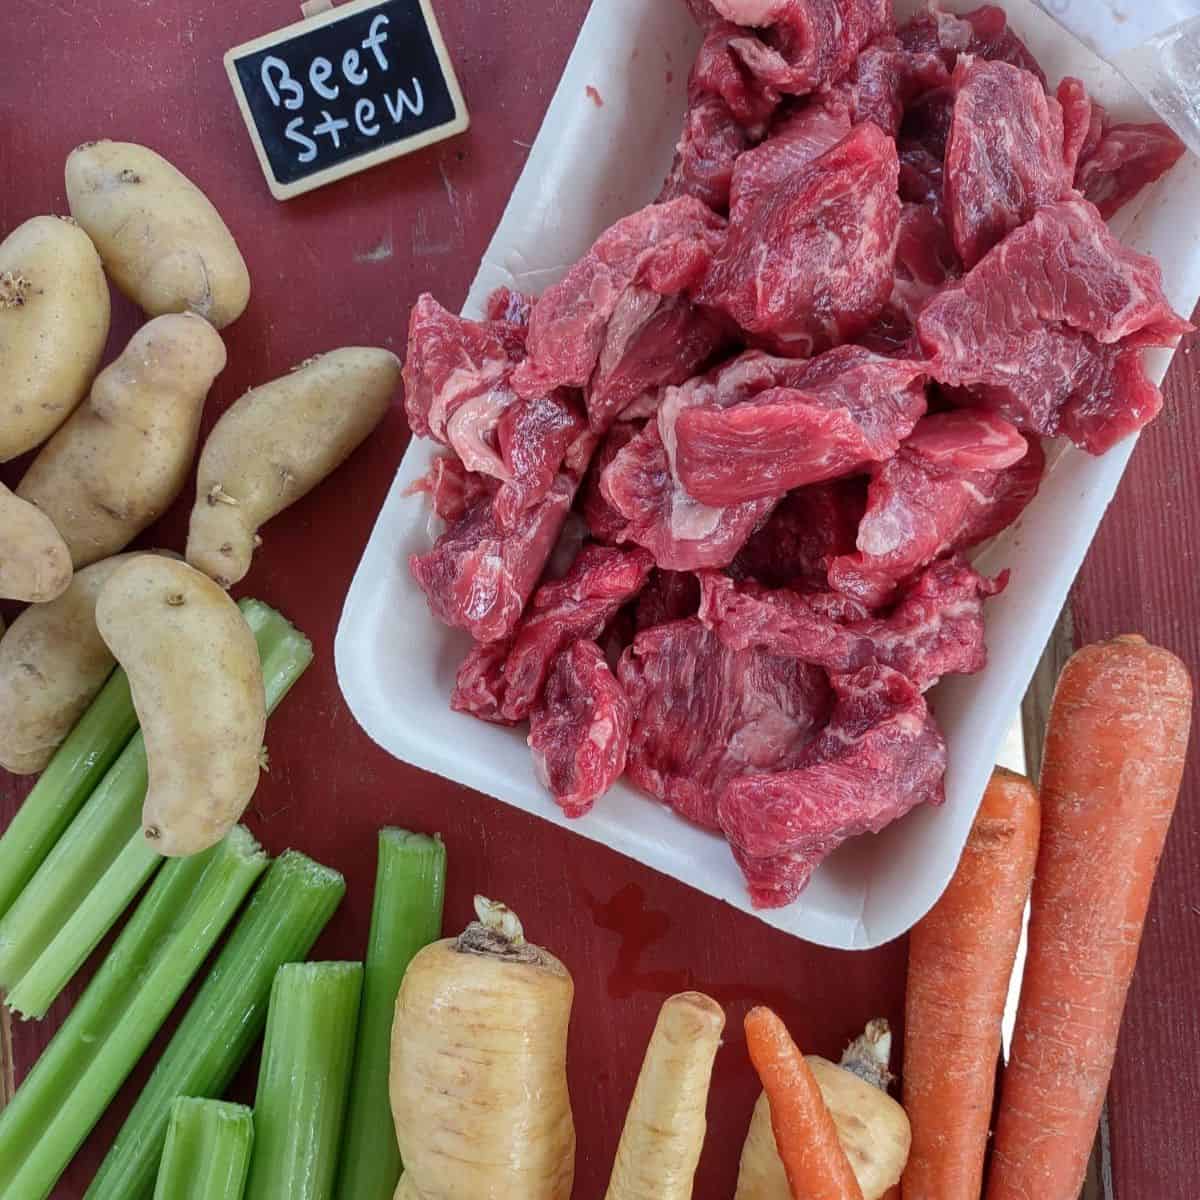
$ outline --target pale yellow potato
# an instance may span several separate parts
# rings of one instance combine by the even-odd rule
[[[820,1057],[805,1054],[837,1128],[839,1139],[866,1200],[879,1200],[899,1181],[908,1158],[911,1142],[910,1124],[902,1106],[880,1089],[839,1066]],[[772,1129],[769,1102],[764,1092],[757,1102],[742,1153],[735,1200],[791,1200],[791,1193]]]
[[[23,500],[0,483],[0,598],[37,604],[52,600],[63,593],[71,582],[72,568],[70,551],[49,518],[35,506]]]
[[[37,447],[53,433],[84,398],[98,368],[109,331],[111,298],[99,257],[87,234],[72,220],[50,216],[36,216],[16,228],[0,244],[0,463]]]
[[[18,496],[38,506],[52,521],[67,544],[76,569],[117,553],[166,511],[184,487],[196,447],[202,410],[209,388],[227,360],[223,341],[208,322],[192,314],[175,314],[152,319],[133,336],[123,353],[98,376],[87,400],[39,453],[16,490]]]
[[[241,580],[249,570],[260,526],[310,491],[342,463],[381,421],[399,384],[401,365],[394,353],[381,349],[349,346],[308,360],[290,373],[249,391],[225,412],[206,441],[198,464],[197,499],[191,516],[186,559],[226,588]]]
[[[139,556],[118,568],[101,590],[96,607],[96,623],[102,638],[127,674],[147,753],[148,787],[143,809],[143,834],[150,845],[165,856],[188,856],[216,844],[238,821],[257,787],[266,717],[264,681],[255,638],[237,606],[218,585],[184,563],[154,556]]]
[[[27,607],[0,641],[0,766],[15,774],[35,774],[44,769],[51,757],[102,688],[116,661],[96,629],[95,608],[100,590],[116,570],[133,555],[105,559],[77,573],[61,596],[51,602]]]
[[[235,240],[215,207],[198,187],[167,160],[143,145],[105,140],[82,144],[69,155],[66,165],[66,188],[72,215],[90,235],[115,285],[150,316],[191,311],[205,318],[219,329],[231,323],[245,310],[250,294],[250,277]]]

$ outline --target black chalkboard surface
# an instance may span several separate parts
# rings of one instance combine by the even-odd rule
[[[282,200],[465,130],[470,119],[429,0],[354,0],[228,51],[225,66],[273,196]]]

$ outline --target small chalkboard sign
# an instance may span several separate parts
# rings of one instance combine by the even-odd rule
[[[352,0],[226,52],[225,67],[272,194],[281,201],[466,130],[470,119],[429,0]]]

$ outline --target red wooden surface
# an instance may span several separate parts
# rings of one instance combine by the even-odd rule
[[[350,893],[316,952],[324,957],[358,957],[363,949],[371,899],[375,829],[385,822],[444,832],[451,853],[448,928],[465,922],[474,890],[504,898],[520,910],[529,931],[569,962],[578,985],[570,1058],[579,1140],[577,1198],[600,1197],[646,1037],[662,997],[684,987],[701,987],[729,1005],[729,1034],[721,1053],[697,1200],[727,1200],[756,1087],[745,1058],[739,1020],[751,1000],[774,1003],[811,1048],[830,1055],[872,1015],[902,1020],[903,943],[865,955],[839,954],[804,945],[606,850],[514,810],[392,761],[357,729],[336,688],[331,650],[341,602],[408,435],[399,408],[335,480],[273,523],[244,590],[280,607],[314,638],[318,660],[269,730],[272,770],[260,790],[250,824],[272,851],[294,845],[347,872]],[[295,19],[292,0],[70,0],[41,0],[0,21],[0,230],[42,211],[65,211],[61,163],[75,143],[102,136],[143,141],[165,153],[207,190],[240,240],[255,282],[251,308],[226,334],[230,360],[210,399],[206,427],[235,396],[315,352],[351,342],[402,347],[408,304],[427,288],[453,308],[461,301],[537,128],[586,8],[586,0],[561,0],[536,12],[490,0],[445,0],[437,6],[475,120],[470,134],[280,206],[269,198],[219,63],[224,49]],[[1185,951],[1200,941],[1200,902],[1185,871],[1197,859],[1198,818],[1185,812],[1172,841],[1113,1097],[1119,1196],[1126,1200],[1173,1200],[1200,1166],[1194,1135],[1200,1038]],[[1088,571],[1079,614],[1085,634],[1136,625],[1197,656],[1198,585],[1191,574],[1188,517],[1200,504],[1187,455],[1200,443],[1200,420],[1180,407],[1143,448]],[[55,1190],[62,1200],[81,1196],[154,1051]],[[17,1077],[26,1071],[77,993],[74,989],[44,1023],[15,1029]],[[149,541],[181,547],[191,495],[186,495]],[[110,356],[137,325],[134,311],[117,298]],[[0,821],[6,820],[27,787],[0,773]],[[445,698],[430,695],[430,718],[436,720]],[[10,484],[21,474],[16,463],[0,470]]]

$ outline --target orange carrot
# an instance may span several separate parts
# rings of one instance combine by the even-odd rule
[[[1083,649],[1069,661],[1057,687],[1049,720],[1041,785],[1043,827],[1032,900],[1028,957],[1011,1057],[1004,1081],[987,1200],[1075,1200],[1079,1195],[1113,1063],[1118,1032],[1156,870],[1180,787],[1191,716],[1191,685],[1186,668],[1176,657],[1133,636]]]
[[[1037,855],[1040,810],[1035,789],[1025,777],[998,768],[990,781],[955,875],[940,900],[910,934],[906,1011],[903,1102],[912,1126],[912,1147],[902,1186],[911,1200],[979,1200],[993,1103],[996,1067],[1001,1047],[1001,1021]]]
[[[779,1017],[767,1007],[756,1007],[745,1017],[745,1028],[749,1052],[770,1103],[772,1126],[793,1197],[797,1200],[863,1200],[862,1192],[838,1137],[836,1128],[814,1076]]]

